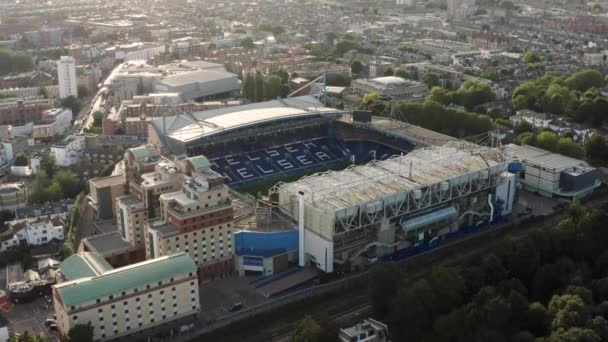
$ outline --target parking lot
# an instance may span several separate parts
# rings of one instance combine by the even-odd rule
[[[12,331],[21,334],[26,331],[37,335],[41,334],[52,340],[55,340],[55,334],[49,331],[48,327],[45,327],[44,323],[46,319],[53,318],[54,312],[52,306],[52,302],[50,302],[44,298],[39,298],[29,303],[21,304],[15,304],[11,312],[8,317]]]
[[[200,290],[201,308],[201,318],[203,323],[213,321],[229,314],[228,310],[234,303],[242,303],[244,308],[253,306],[262,303],[267,300],[249,283],[257,277],[243,277],[234,276],[226,278],[214,280],[214,281],[201,284]]]

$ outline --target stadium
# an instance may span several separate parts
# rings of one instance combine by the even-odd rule
[[[270,217],[281,216],[283,230],[299,229],[297,262],[302,266],[312,265],[324,272],[330,273],[343,269],[349,270],[380,259],[400,258],[414,249],[435,244],[442,239],[510,215],[516,191],[514,174],[508,172],[508,162],[503,149],[479,146],[418,127],[386,118],[374,117],[368,112],[342,111],[325,107],[314,97],[301,96],[203,112],[182,114],[153,120],[150,130],[150,141],[173,155],[207,156],[213,170],[223,175],[228,186],[238,190],[261,184],[269,184],[266,213],[271,212]],[[256,238],[255,245],[259,252],[236,245],[237,256],[240,250],[250,254],[240,255],[244,269],[263,271],[264,258],[273,258],[270,237],[268,243]]]

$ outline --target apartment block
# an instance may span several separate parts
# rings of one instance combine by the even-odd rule
[[[160,216],[147,222],[145,227],[146,233],[146,257],[150,259],[181,251],[189,253],[199,268],[199,276],[206,278],[229,274],[235,271],[234,260],[233,228],[234,216],[233,209],[227,188],[224,184],[223,177],[209,169],[210,162],[202,156],[185,159],[183,178],[180,189],[160,195]]]

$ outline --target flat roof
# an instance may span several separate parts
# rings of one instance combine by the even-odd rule
[[[144,290],[146,285],[155,284],[160,281],[165,281],[175,277],[186,276],[191,273],[196,274],[196,266],[190,255],[182,252],[153,259],[112,270],[109,270],[98,276],[82,278],[58,284],[54,286],[61,296],[64,304],[67,307],[74,306],[125,291],[135,289]]]
[[[211,69],[205,70],[199,70],[195,71],[178,73],[161,79],[159,82],[163,84],[175,87],[186,85],[194,83],[201,83],[214,81],[219,80],[232,78],[236,78],[235,74],[223,70]]]
[[[583,166],[587,167],[588,165],[585,161],[569,157],[555,153],[536,147],[528,145],[519,146],[514,144],[510,144],[506,146],[505,145],[507,157],[511,160],[516,161],[528,162],[527,163],[539,165],[545,168],[552,169],[561,169],[570,168],[576,166]]]
[[[124,185],[126,181],[123,175],[115,175],[113,176],[104,177],[100,178],[90,179],[89,182],[98,188],[119,185],[123,184]]]
[[[122,237],[118,231],[113,231],[106,233],[97,235],[85,238],[83,241],[90,249],[101,255],[105,257],[111,256],[135,249],[135,247],[129,243],[123,240]]]

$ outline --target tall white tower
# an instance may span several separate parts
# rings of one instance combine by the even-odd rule
[[[57,67],[59,87],[59,94],[61,99],[71,96],[71,95],[76,96],[78,95],[77,90],[77,81],[76,66],[74,58],[67,56],[61,56],[59,61],[57,63]]]

